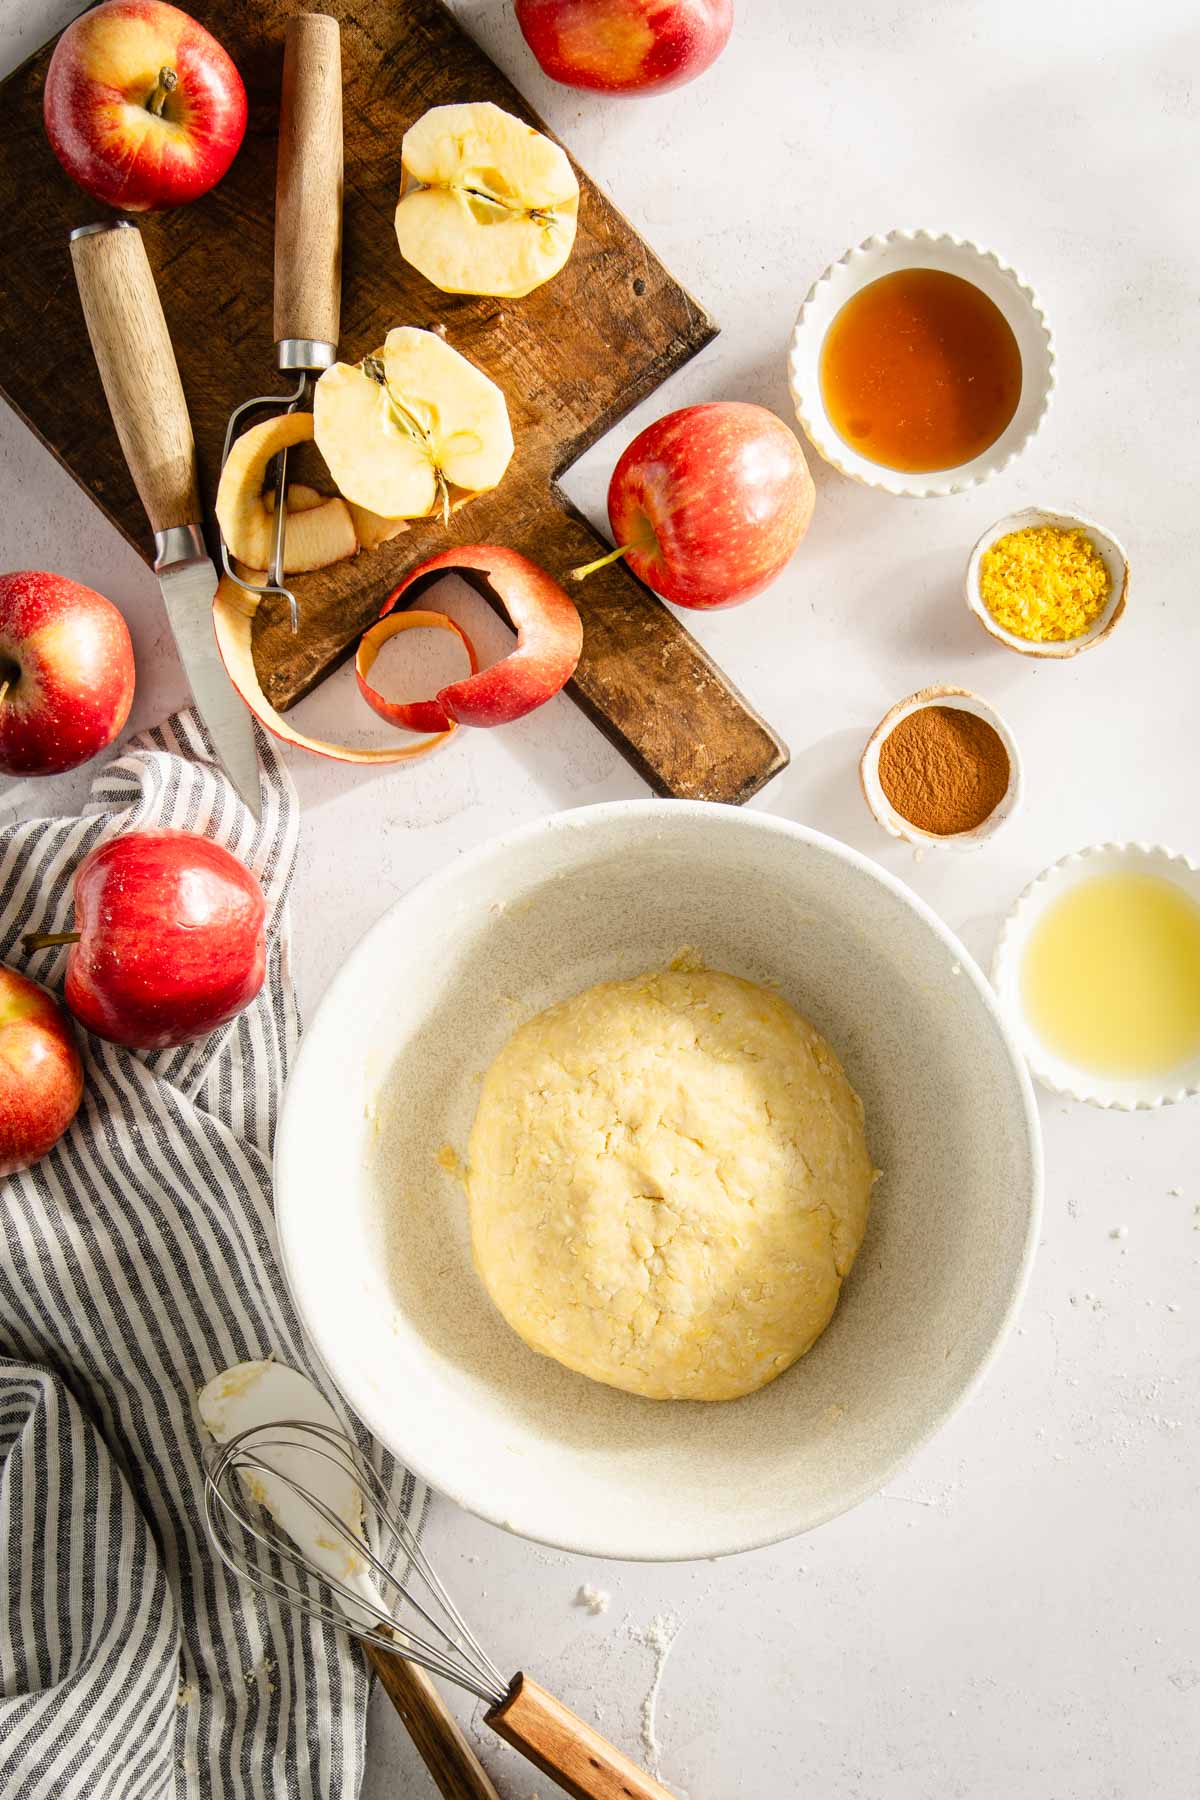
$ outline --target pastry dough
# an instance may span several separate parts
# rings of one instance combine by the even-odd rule
[[[862,1107],[826,1040],[782,998],[752,983],[714,971],[676,969],[596,986],[549,1009],[517,1030],[486,1075],[469,1146],[468,1192],[475,1264],[499,1312],[532,1348],[597,1381],[652,1398],[724,1400],[750,1393],[776,1377],[809,1349],[828,1323],[865,1230],[874,1171],[867,1148]]]

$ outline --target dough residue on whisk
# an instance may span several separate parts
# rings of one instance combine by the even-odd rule
[[[319,1570],[343,1582],[362,1574],[364,1563],[349,1543],[330,1528],[296,1491],[299,1484],[344,1522],[351,1537],[362,1538],[362,1495],[345,1466],[318,1453],[298,1434],[286,1443],[287,1431],[277,1430],[270,1454],[274,1469],[261,1467],[251,1475],[239,1475],[252,1498],[265,1508],[301,1552]],[[215,1376],[199,1393],[198,1406],[205,1428],[221,1444],[246,1431],[277,1426],[282,1419],[339,1433],[344,1429],[328,1400],[305,1374],[270,1360],[241,1363]]]

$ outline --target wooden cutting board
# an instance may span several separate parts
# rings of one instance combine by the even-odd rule
[[[345,138],[343,357],[357,361],[396,324],[443,325],[450,342],[497,380],[508,400],[518,450],[501,487],[458,512],[447,535],[440,523],[421,522],[390,545],[296,581],[303,625],[293,637],[282,602],[265,602],[255,623],[254,654],[265,692],[281,710],[296,702],[346,657],[392,587],[420,560],[451,542],[499,542],[518,548],[560,579],[607,547],[562,493],[559,479],[584,450],[714,337],[717,328],[582,170],[579,232],[571,259],[561,274],[520,302],[443,295],[402,262],[393,231],[403,131],[432,104],[489,99],[547,129],[438,0],[326,0],[342,29]],[[224,182],[193,206],[139,220],[172,335],[197,442],[202,490],[211,511],[227,417],[236,402],[288,386],[275,370],[272,337],[273,201],[282,43],[290,0],[209,0],[197,13],[234,56],[248,88],[251,114],[244,146]],[[0,391],[137,549],[149,556],[150,535],[111,424],[85,332],[68,253],[68,231],[106,212],[68,181],[49,150],[40,114],[49,45],[0,84]],[[584,652],[570,692],[657,792],[741,803],[787,764],[787,749],[671,613],[619,563],[575,589],[585,626]]]

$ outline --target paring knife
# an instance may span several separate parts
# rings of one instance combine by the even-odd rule
[[[81,227],[71,233],[71,256],[89,335],[122,450],[154,533],[154,567],[193,700],[210,733],[220,762],[256,819],[260,814],[259,772],[251,716],[227,676],[215,642],[211,609],[219,579],[203,538],[192,429],[167,326],[140,232],[130,220],[116,220]]]

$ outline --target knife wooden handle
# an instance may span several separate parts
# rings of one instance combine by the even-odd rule
[[[501,1800],[459,1723],[424,1670],[401,1657],[367,1641],[363,1646],[375,1671],[438,1788],[446,1800]]]
[[[335,19],[322,13],[301,13],[289,22],[285,41],[278,152],[275,225],[274,340],[309,339],[337,345],[340,329],[343,156],[341,51],[339,25]]]
[[[70,250],[88,333],[124,456],[154,533],[201,521],[194,444],[188,411],[161,303],[139,230],[128,221],[118,220],[72,232]]]
[[[670,1792],[531,1678],[518,1673],[505,1700],[485,1715],[485,1722],[575,1800],[676,1800]]]

